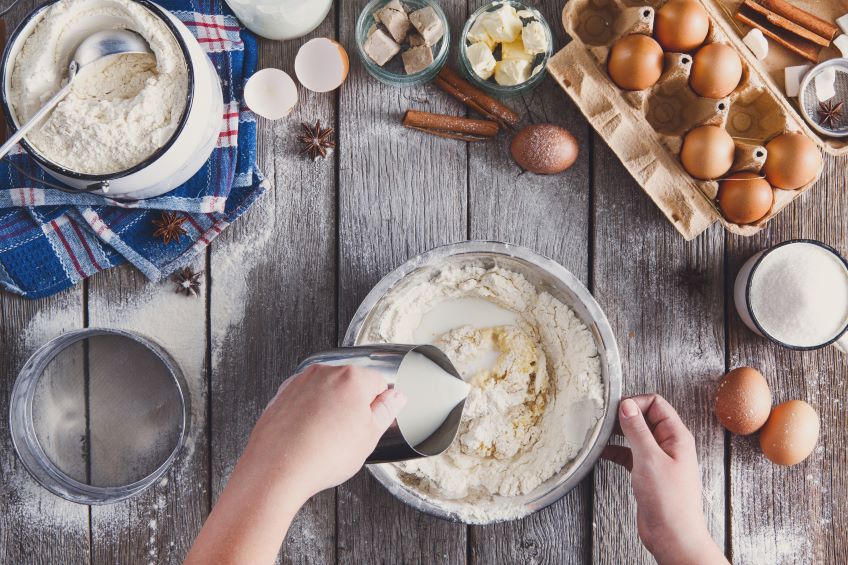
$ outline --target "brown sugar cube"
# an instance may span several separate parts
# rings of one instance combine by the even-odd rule
[[[434,60],[431,48],[426,45],[423,45],[411,48],[404,52],[402,56],[404,67],[407,74],[413,74],[421,71],[427,68]]]
[[[363,49],[374,62],[382,66],[397,54],[400,50],[400,46],[387,34],[381,29],[377,29],[368,37],[363,45]]]
[[[430,46],[434,45],[440,40],[444,33],[442,23],[432,6],[427,7],[414,11],[409,15],[409,19],[412,24],[424,39],[425,43]]]
[[[390,0],[378,13],[379,21],[384,25],[395,42],[399,43],[403,43],[411,26],[409,18],[399,0]]]
[[[407,37],[407,41],[410,47],[414,47],[423,45],[427,45],[424,39],[417,31],[410,31]]]

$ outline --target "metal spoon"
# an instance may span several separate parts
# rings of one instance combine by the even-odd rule
[[[109,57],[123,54],[138,53],[152,53],[150,47],[145,39],[137,33],[127,30],[106,30],[94,33],[81,42],[77,48],[69,66],[67,84],[54,95],[45,105],[11,136],[0,148],[0,160],[34,127],[70,92],[74,80],[83,68],[93,62]]]

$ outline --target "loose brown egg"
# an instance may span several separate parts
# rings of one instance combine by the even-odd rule
[[[822,167],[822,160],[821,153],[812,140],[802,133],[785,133],[774,138],[766,144],[767,155],[764,170],[767,179],[775,187],[788,190],[794,190],[802,187],[815,179]]]
[[[689,174],[698,179],[707,180],[715,179],[723,175],[729,170],[733,163],[735,151],[735,145],[730,135],[721,127],[710,125],[698,127],[690,131],[685,137],[681,151],[680,158],[684,168]]]
[[[664,55],[661,47],[653,38],[642,34],[633,34],[622,37],[613,44],[608,60],[608,70],[611,78],[621,89],[635,91],[642,90],[653,86],[661,76],[663,69],[663,61]]]
[[[699,95],[707,98],[718,99],[727,96],[736,89],[741,79],[743,70],[741,58],[733,48],[725,44],[717,43],[712,43],[703,47],[694,55],[690,75],[690,87]]]
[[[552,124],[534,124],[524,128],[517,133],[511,143],[511,153],[513,158],[519,166],[528,171],[539,174],[553,174],[561,172],[569,168],[577,159],[579,152],[578,143],[571,133],[562,127]]]
[[[722,180],[719,186],[718,197],[719,206],[725,218],[731,222],[738,224],[749,224],[761,219],[771,210],[774,198],[773,190],[769,183],[758,174],[750,172],[737,172]]]
[[[756,369],[749,367],[739,367],[727,373],[720,381],[716,396],[715,412],[721,424],[732,433],[747,435],[753,433],[762,427],[768,418],[771,410],[772,398],[768,384],[762,374]]]
[[[710,20],[705,8],[696,0],[671,0],[659,9],[656,15],[654,26],[654,36],[664,50],[675,52],[689,52],[699,47],[706,39],[709,30]]]
[[[806,402],[799,400],[792,400],[775,406],[765,424],[760,431],[760,446],[765,456],[774,463],[781,465],[794,465],[806,459],[812,452],[818,440],[820,425],[819,417],[816,411]]]

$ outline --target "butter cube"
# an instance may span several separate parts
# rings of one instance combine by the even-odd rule
[[[412,24],[424,39],[426,44],[431,46],[436,44],[442,38],[444,31],[442,23],[432,6],[427,7],[414,11],[409,15],[409,19]]]
[[[801,65],[784,68],[785,89],[786,96],[791,98],[799,96],[800,83],[803,78],[813,66],[812,64],[804,64]]]
[[[529,79],[531,71],[529,62],[522,60],[512,59],[514,60],[505,60],[497,62],[494,77],[496,82],[503,86],[512,86],[524,83]]]
[[[818,73],[814,79],[816,92],[816,96],[819,102],[824,102],[833,98],[836,94],[835,86],[836,76],[835,68],[831,67]]]
[[[431,47],[427,45],[421,45],[409,49],[402,54],[402,58],[406,74],[413,74],[422,71],[428,67],[434,60]]]
[[[843,58],[848,58],[848,35],[842,34],[833,40],[833,44],[839,49]]]
[[[400,52],[400,46],[387,34],[382,29],[378,29],[366,39],[363,45],[363,49],[368,56],[376,63],[380,66],[382,66]]]
[[[379,21],[384,25],[395,42],[401,43],[405,40],[410,27],[410,21],[404,9],[399,0],[391,0],[377,13]]]
[[[548,48],[548,42],[544,27],[540,21],[532,21],[523,27],[521,35],[525,50],[532,54],[537,54],[546,52]]]
[[[494,50],[496,43],[488,34],[484,26],[485,21],[482,17],[475,20],[469,29],[468,33],[466,35],[467,40],[472,43],[483,43],[488,47],[490,51]]]
[[[848,34],[848,14],[845,14],[836,19],[836,23],[844,34]]]
[[[496,61],[492,53],[485,43],[480,42],[471,45],[466,48],[466,54],[469,61],[475,74],[484,80],[489,79],[495,71]]]
[[[762,60],[767,57],[769,48],[768,42],[761,30],[755,28],[751,30],[744,36],[743,41],[746,44],[757,59]]]
[[[528,62],[532,62],[535,56],[527,51],[521,38],[519,38],[510,43],[505,43],[501,44],[501,56],[502,60],[524,60]]]
[[[518,37],[522,29],[522,23],[515,9],[511,6],[503,3],[497,10],[483,13],[479,18],[484,19],[484,28],[488,34],[495,42],[502,43],[510,43]]]

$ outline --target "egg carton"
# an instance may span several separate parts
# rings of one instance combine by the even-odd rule
[[[796,190],[774,189],[774,203],[768,214],[756,223],[740,225],[726,221],[716,204],[718,181],[702,181],[691,176],[683,169],[679,156],[685,133],[703,124],[724,127],[734,139],[736,148],[734,164],[730,171],[760,171],[768,154],[764,145],[772,138],[785,132],[802,132],[816,140],[804,121],[766,78],[762,69],[752,63],[753,54],[719,22],[718,7],[702,1],[711,17],[710,30],[705,43],[719,42],[733,46],[742,58],[743,72],[740,84],[729,96],[721,99],[700,98],[688,85],[693,55],[686,53],[666,53],[663,75],[654,86],[642,91],[624,91],[614,84],[607,73],[606,64],[611,45],[619,38],[634,33],[652,35],[655,12],[665,1],[635,5],[622,0],[569,0],[562,12],[563,25],[573,40],[549,60],[549,72],[574,101],[630,172],[678,231],[688,240],[693,239],[718,220],[731,233],[750,236],[761,230],[771,218],[813,185],[817,179]]]

